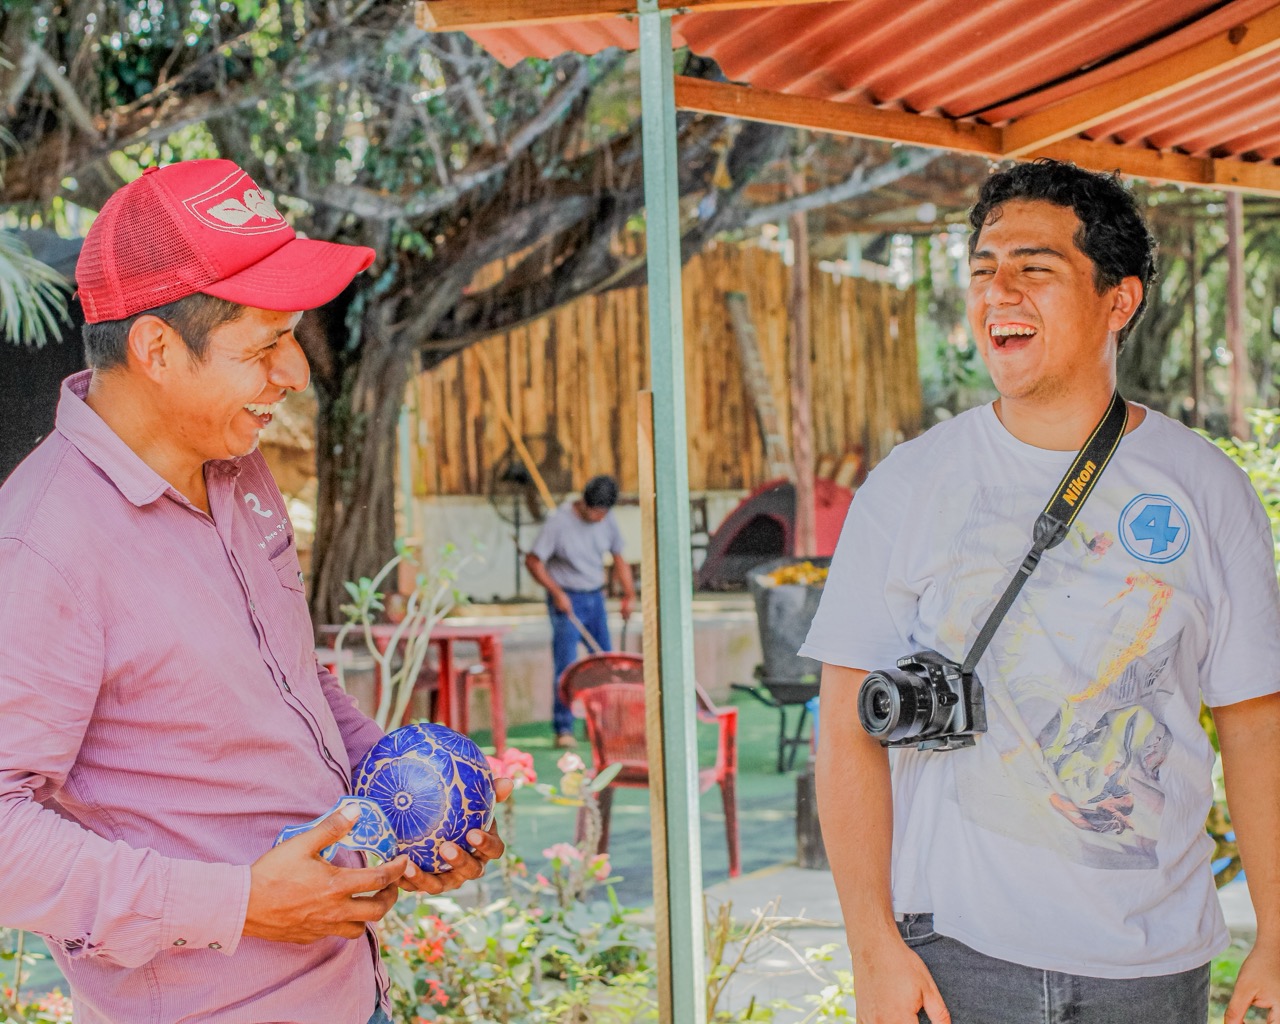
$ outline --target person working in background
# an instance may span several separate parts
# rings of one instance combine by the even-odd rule
[[[557,747],[570,748],[574,746],[572,711],[560,700],[557,683],[565,668],[577,658],[585,629],[602,651],[611,650],[604,596],[605,579],[604,554],[612,555],[612,574],[622,589],[621,612],[624,621],[629,620],[634,600],[634,583],[631,568],[623,556],[623,539],[611,510],[618,498],[618,484],[611,476],[601,475],[589,480],[580,499],[564,503],[547,519],[525,560],[530,575],[546,590],[553,632],[553,653],[555,677],[553,684],[553,720]]]

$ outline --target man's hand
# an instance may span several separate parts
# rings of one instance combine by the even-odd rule
[[[568,615],[572,614],[572,603],[567,593],[562,589],[558,587],[551,592],[552,601],[557,610],[563,614]]]
[[[1250,1005],[1271,1011],[1267,1019],[1270,1024],[1280,1024],[1280,948],[1273,944],[1257,943],[1240,968],[1234,991],[1224,1016],[1224,1024],[1242,1024]]]
[[[854,952],[853,969],[855,979],[857,1024],[917,1024],[919,1011],[923,1009],[931,1024],[950,1024],[951,1018],[931,975],[920,957],[895,934],[889,934],[881,941]]]
[[[502,856],[506,846],[496,831],[496,822],[487,830],[471,830],[465,837],[475,853],[469,853],[451,842],[441,845],[440,853],[453,869],[439,874],[430,874],[420,871],[411,877],[406,873],[399,886],[407,891],[436,895],[458,888],[466,882],[482,877],[487,863]],[[494,780],[494,789],[497,802],[506,801],[515,787],[511,779],[499,778]]]
[[[628,621],[632,614],[634,602],[634,596],[629,593],[624,593],[620,600],[620,610],[621,616],[624,622]]]
[[[353,939],[363,936],[366,923],[380,920],[395,902],[400,878],[419,878],[424,875],[404,855],[377,867],[341,868],[322,860],[319,852],[348,833],[355,822],[342,812],[355,807],[349,806],[330,815],[315,828],[271,849],[251,866],[251,887],[243,935],[291,943],[307,943],[331,936]]]

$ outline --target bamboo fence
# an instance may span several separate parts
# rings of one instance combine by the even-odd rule
[[[518,330],[479,341],[497,370],[502,396],[521,435],[553,435],[568,453],[574,489],[599,472],[616,476],[624,492],[635,492],[638,476],[635,435],[637,392],[649,386],[645,291],[636,287],[582,298]],[[787,323],[788,270],[779,254],[754,246],[717,244],[688,262],[683,274],[690,491],[750,489],[766,478],[764,446],[725,299],[730,292],[746,293],[766,373],[783,423],[789,422]],[[816,269],[811,283],[813,371],[812,408],[816,464],[830,469],[851,453],[873,466],[895,443],[920,431],[921,397],[916,354],[914,290],[860,279],[839,279]],[[487,495],[493,468],[511,443],[474,351],[469,350],[421,375],[410,388],[417,415],[414,491],[420,496]]]

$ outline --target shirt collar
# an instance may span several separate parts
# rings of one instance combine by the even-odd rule
[[[167,493],[176,491],[135,453],[85,402],[93,371],[85,370],[66,378],[62,385],[56,416],[56,429],[93,464],[104,473],[127,500],[139,507],[151,504]],[[208,463],[208,467],[233,477],[239,474],[238,459]]]

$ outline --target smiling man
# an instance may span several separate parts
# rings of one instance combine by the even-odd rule
[[[1067,474],[1115,396],[1117,352],[1153,290],[1154,242],[1133,199],[1117,179],[1047,160],[1002,170],[987,181],[971,214],[969,323],[1000,398],[898,447],[871,475],[852,505],[803,654],[824,661],[817,782],[821,819],[853,956],[859,1024],[1205,1024],[1210,960],[1229,941],[1215,893],[1204,823],[1212,800],[1213,751],[1198,719],[1202,700],[1214,709],[1232,815],[1257,912],[1258,940],[1239,977],[1226,1024],[1240,1024],[1247,1007],[1280,1008],[1280,607],[1270,524],[1246,476],[1212,445],[1156,411],[1129,403],[1125,430],[1109,463]],[[1061,480],[1070,505],[1084,499],[1064,541],[1044,553],[977,663],[987,722],[972,744],[944,751],[902,746],[892,756],[860,726],[858,694],[864,678],[913,652],[932,651],[960,665],[1031,545],[1033,525]]]
[[[245,172],[226,160],[203,160],[150,170],[109,199],[87,236],[77,270],[88,370],[64,382],[55,430],[0,487],[0,924],[41,933],[70,984],[77,1024],[378,1024],[386,1024],[386,983],[371,926],[393,905],[399,887],[438,894],[477,876],[504,848],[495,832],[470,832],[471,851],[445,844],[449,873],[425,876],[403,857],[373,868],[346,850],[330,865],[318,853],[353,826],[338,813],[311,832],[271,848],[280,827],[316,818],[349,791],[352,768],[383,734],[317,663],[294,537],[285,504],[256,445],[277,404],[308,385],[308,364],[294,334],[302,311],[329,302],[375,258],[371,249],[299,239]]]

